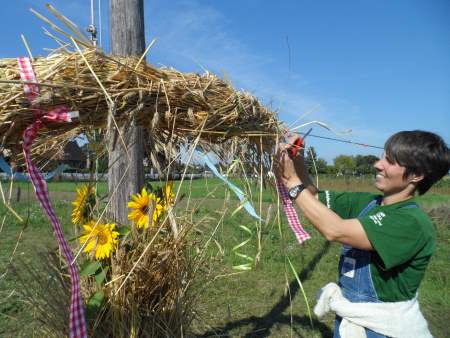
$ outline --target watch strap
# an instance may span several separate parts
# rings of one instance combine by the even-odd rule
[[[298,185],[297,185],[289,189],[288,192],[289,197],[291,200],[295,200],[306,187],[303,183]]]

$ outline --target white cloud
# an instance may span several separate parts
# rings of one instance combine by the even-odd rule
[[[313,120],[319,120],[326,123],[337,131],[347,130],[355,126],[348,124],[348,117],[356,115],[361,111],[359,106],[344,99],[326,99],[306,94],[309,82],[300,73],[288,71],[288,65],[281,65],[271,58],[251,49],[242,37],[233,35],[227,26],[231,24],[224,16],[213,7],[193,1],[186,2],[180,1],[165,5],[155,1],[146,7],[146,34],[148,42],[156,36],[158,43],[149,59],[151,63],[156,60],[168,66],[173,66],[183,71],[203,71],[200,66],[219,74],[224,70],[235,86],[250,92],[259,98],[265,105],[269,105],[287,125],[299,119],[296,125]],[[332,148],[327,140],[328,153],[325,149],[322,156],[331,161],[341,144],[335,144]],[[319,127],[314,127],[314,132],[321,135],[335,136]],[[350,134],[347,138],[368,136],[360,129],[358,133]],[[363,126],[364,122],[350,119],[352,123]]]
[[[201,67],[218,74],[224,71],[236,87],[249,91],[260,99],[266,104],[272,103],[272,107],[281,112],[280,116],[288,121],[292,121],[313,108],[321,105],[318,99],[302,94],[302,87],[307,86],[307,80],[297,73],[290,73],[280,70],[280,66],[269,56],[251,50],[242,37],[232,35],[226,27],[232,24],[225,16],[213,7],[193,1],[176,1],[166,5],[156,1],[146,5],[146,37],[148,41],[154,38],[158,39],[157,45],[149,58],[151,63],[155,59],[164,65],[180,68],[184,71],[202,71]],[[316,119],[318,113],[323,114],[323,110],[319,109],[314,112]]]

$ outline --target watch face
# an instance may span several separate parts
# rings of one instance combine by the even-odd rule
[[[298,190],[298,186],[296,186],[292,188],[289,191],[289,196],[292,198],[296,198],[298,194],[299,188]]]

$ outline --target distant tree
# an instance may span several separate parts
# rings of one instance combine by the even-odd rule
[[[327,164],[326,160],[322,159],[323,158],[318,157],[314,147],[309,147],[305,153],[305,163],[310,173],[315,174],[316,170],[320,174],[327,173]]]
[[[316,161],[317,159],[317,153],[314,147],[310,146],[312,147],[308,147],[305,152],[306,156],[306,159],[310,159]]]
[[[328,173],[328,166],[326,160],[322,159],[323,158],[318,158],[316,162],[317,173],[318,172],[320,174],[324,174]]]
[[[378,159],[376,156],[372,155],[364,155],[366,156],[361,155],[357,155],[355,158],[356,172],[359,174],[375,174],[374,164]]]
[[[327,165],[326,172],[328,174],[336,174],[337,172],[337,171],[334,165]]]
[[[353,156],[345,155],[338,155],[334,160],[334,165],[337,172],[337,173],[346,174],[353,174],[355,170],[356,166],[355,160]]]
[[[309,148],[305,149],[305,163],[310,172],[315,170],[313,168],[313,163],[317,161],[317,154],[314,148],[315,147],[307,147]]]

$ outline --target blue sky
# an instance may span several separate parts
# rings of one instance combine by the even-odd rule
[[[319,119],[337,131],[352,130],[344,139],[379,146],[393,133],[400,130],[423,129],[438,133],[450,144],[450,0],[382,0],[314,1],[310,0],[284,1],[230,0],[217,1],[145,0],[145,22],[147,44],[154,38],[158,40],[147,59],[151,64],[170,66],[183,71],[202,72],[206,69],[221,76],[224,71],[237,88],[249,91],[275,110],[287,125],[300,118],[298,124]],[[1,39],[0,58],[13,57],[27,54],[20,38],[21,32],[26,36],[34,55],[46,55],[45,47],[54,47],[54,42],[45,37],[41,29],[42,23],[27,10],[32,7],[42,13],[47,13],[44,4],[50,1],[3,1],[0,16]],[[331,162],[338,154],[380,154],[382,150],[311,138],[308,143],[316,148],[318,155]],[[77,1],[54,1],[50,3],[81,27],[88,27],[90,0]],[[108,1],[102,0],[102,45],[105,50],[109,50],[108,33]],[[312,134],[335,137],[331,132],[315,126]]]

